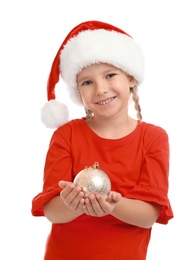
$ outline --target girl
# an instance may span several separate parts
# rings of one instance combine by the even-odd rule
[[[127,33],[112,25],[98,21],[88,21],[78,25],[68,34],[55,57],[48,82],[48,103],[42,108],[42,119],[46,126],[56,128],[51,139],[45,162],[43,189],[32,201],[32,216],[44,216],[52,223],[51,230],[47,240],[44,260],[85,260],[142,260],[146,259],[153,223],[167,224],[173,215],[168,196],[169,154],[169,144],[167,132],[162,128],[142,121],[141,111],[137,91],[137,87],[142,83],[144,75],[144,59],[141,49]],[[107,173],[111,181],[111,190],[106,199],[100,194],[92,194],[86,197],[82,187],[74,185],[74,177],[87,166],[92,166],[94,162],[98,162],[102,170]],[[55,100],[55,86],[59,79],[60,73],[64,80],[74,102],[83,104],[86,110],[86,116],[82,118],[68,121],[68,111],[65,105]],[[137,121],[129,116],[128,109],[131,100],[133,101],[137,112]]]

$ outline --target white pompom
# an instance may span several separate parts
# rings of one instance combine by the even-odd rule
[[[68,120],[68,115],[69,115],[67,106],[64,104],[58,101],[54,100],[50,100],[45,104],[41,110],[41,119],[43,123],[48,128],[57,128],[61,126],[67,122]]]

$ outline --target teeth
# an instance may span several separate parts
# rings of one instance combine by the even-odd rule
[[[108,99],[105,101],[98,102],[98,104],[103,105],[110,103],[113,99],[114,98],[109,98],[111,99]]]

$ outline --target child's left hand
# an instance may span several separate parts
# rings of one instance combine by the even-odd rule
[[[101,217],[107,215],[111,213],[116,205],[120,200],[121,198],[121,194],[116,192],[111,191],[109,194],[108,198],[106,199],[99,194],[92,194],[88,196],[90,197],[85,198],[85,201],[83,206],[82,206],[85,213],[85,214],[93,216]]]

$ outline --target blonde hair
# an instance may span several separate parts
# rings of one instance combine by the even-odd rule
[[[134,103],[134,107],[136,111],[136,115],[138,120],[142,121],[141,107],[139,102],[138,87],[136,84],[133,88],[130,88],[130,92],[132,96],[132,99]]]
[[[94,114],[93,113],[92,111],[85,107],[86,117],[86,119],[88,119],[92,118]]]

